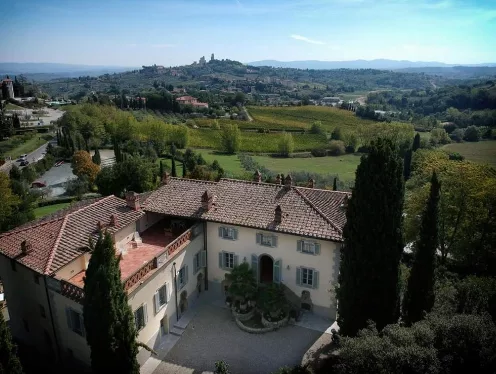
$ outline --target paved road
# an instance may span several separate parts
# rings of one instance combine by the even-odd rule
[[[44,153],[46,152],[46,148],[49,142],[48,142],[43,145],[34,151],[28,154],[27,160],[31,163],[43,157]],[[14,159],[10,162],[8,162],[0,167],[0,170],[6,173],[8,173],[14,164],[18,166],[18,167],[22,169],[23,168],[20,164],[20,160],[18,159]],[[19,155],[14,155],[17,156],[21,156]]]
[[[178,342],[165,357],[165,362],[160,364],[153,374],[165,374],[170,372],[170,363],[193,369],[195,374],[214,370],[215,361],[224,360],[229,364],[230,372],[234,374],[266,374],[271,373],[283,366],[293,366],[300,363],[304,354],[321,335],[320,332],[296,326],[288,326],[276,331],[264,334],[250,334],[240,330],[233,320],[229,310],[212,305],[208,305],[201,309],[190,323]]]

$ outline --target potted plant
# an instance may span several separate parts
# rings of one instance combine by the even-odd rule
[[[248,300],[250,300],[256,295],[257,287],[253,269],[251,269],[247,263],[243,263],[236,266],[231,270],[230,274],[226,274],[226,278],[230,284],[229,289],[229,294],[233,296],[234,300],[239,301],[239,307],[240,311],[245,312],[248,307]]]
[[[287,302],[284,293],[283,289],[277,284],[271,284],[263,289],[260,296],[259,304],[264,314],[268,316],[270,321],[279,320],[284,311],[287,306]]]

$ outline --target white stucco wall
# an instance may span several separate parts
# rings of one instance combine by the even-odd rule
[[[114,241],[117,249],[120,243],[125,244],[132,240],[133,236],[137,230],[136,229],[137,225],[136,222],[134,222],[124,227],[120,230],[114,234]]]
[[[140,233],[144,231],[165,217],[163,214],[148,212],[145,215],[138,220],[136,226],[138,230]]]
[[[224,280],[226,271],[219,267],[219,252],[225,251],[234,253],[239,256],[239,263],[246,261],[251,265],[251,258],[253,254],[259,256],[263,254],[270,255],[273,259],[282,261],[281,272],[282,283],[289,287],[296,295],[300,296],[303,290],[309,290],[314,306],[331,309],[325,312],[330,318],[335,318],[335,302],[333,294],[328,291],[334,288],[337,283],[339,264],[339,243],[315,239],[236,226],[207,222],[207,231],[208,277],[210,281],[218,283]],[[298,286],[296,280],[296,268],[300,266],[312,268],[319,272],[319,287],[315,289]],[[321,247],[319,255],[313,255],[297,252],[297,243],[299,239],[309,240],[319,243]],[[277,247],[266,247],[256,243],[256,233],[263,233],[277,236]],[[218,230],[220,226],[237,228],[238,232],[238,240],[229,240],[219,237]]]
[[[82,255],[60,269],[56,273],[56,277],[67,280],[71,278],[80,272],[86,269],[86,265],[90,258],[90,254],[88,253]]]
[[[56,351],[55,340],[50,318],[50,310],[47,299],[43,276],[39,276],[39,284],[35,283],[35,272],[28,268],[16,263],[16,272],[11,269],[11,260],[0,254],[0,273],[2,278],[7,306],[9,311],[11,331],[14,336],[28,345],[34,345],[42,352],[47,352],[49,348],[45,336],[45,330],[50,338],[52,347],[54,353]],[[23,320],[26,320],[29,331],[26,331]],[[45,317],[42,316],[40,306],[42,306],[45,312]]]

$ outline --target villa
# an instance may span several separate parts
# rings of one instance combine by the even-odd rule
[[[340,254],[348,193],[316,189],[310,180],[308,187],[294,187],[290,176],[273,184],[261,182],[261,174],[256,172],[252,181],[225,179],[215,182],[176,178],[164,174],[161,185],[156,191],[139,194],[128,192],[125,199],[111,196],[80,202],[70,207],[0,235],[0,268],[14,336],[23,343],[34,346],[47,357],[66,362],[90,364],[90,349],[86,342],[82,311],[84,277],[91,255],[88,244],[90,238],[95,239],[102,230],[113,235],[116,253],[120,258],[122,281],[135,317],[139,341],[153,348],[172,330],[172,326],[204,291],[223,297],[225,275],[237,264],[247,262],[255,271],[257,281],[280,283],[301,299],[301,307],[332,319],[336,318],[336,303],[331,291],[337,283]],[[149,357],[150,352],[140,348],[138,359],[141,365]]]

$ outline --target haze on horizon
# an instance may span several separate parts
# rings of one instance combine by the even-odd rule
[[[101,1],[20,0],[2,4],[4,32],[0,41],[1,54],[0,62],[48,62],[95,65],[138,66],[154,63],[169,66],[188,64],[202,56],[209,58],[212,52],[219,58],[227,58],[244,62],[273,59],[282,61],[301,60],[318,60],[337,61],[361,59],[387,59],[468,64],[496,62],[496,49],[493,44],[496,33],[496,2],[492,0],[314,0],[110,0]]]

